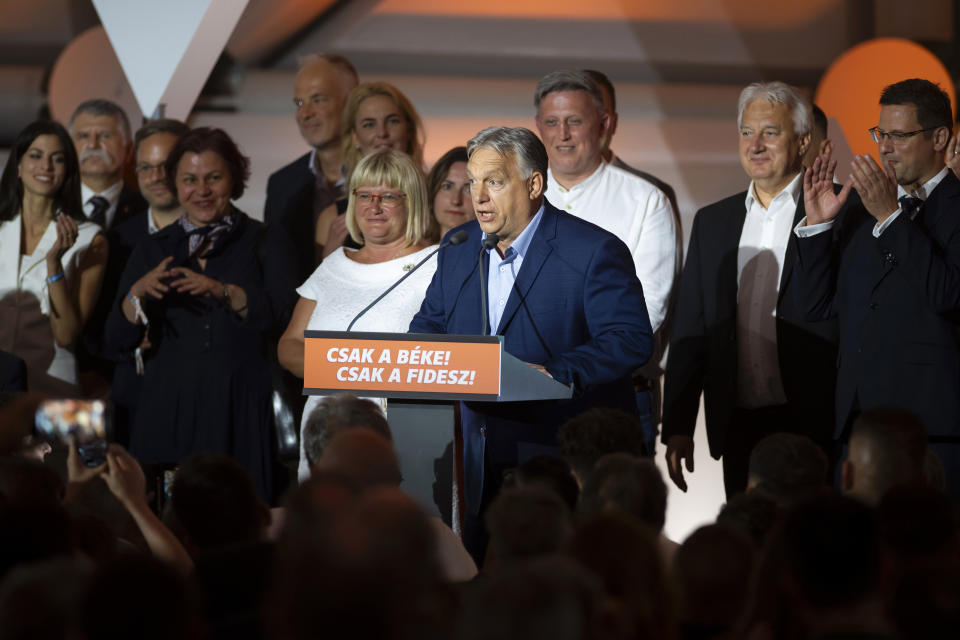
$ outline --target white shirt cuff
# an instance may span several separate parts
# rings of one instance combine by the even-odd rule
[[[902,209],[899,208],[880,224],[880,222],[876,223],[873,229],[872,234],[874,238],[879,238],[882,233],[890,226],[901,213]]]
[[[793,231],[798,238],[804,238],[811,237],[830,230],[834,224],[835,220],[831,220],[822,223],[811,225],[807,225],[805,216],[796,226]]]

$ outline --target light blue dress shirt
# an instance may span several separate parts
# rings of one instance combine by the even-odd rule
[[[526,253],[543,216],[544,206],[542,205],[525,228],[510,245],[502,258],[496,248],[488,250],[489,259],[488,276],[488,314],[491,334],[495,334],[500,323],[505,306],[513,289],[515,281],[523,262]]]

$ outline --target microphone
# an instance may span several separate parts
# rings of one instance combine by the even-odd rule
[[[425,257],[374,300],[356,315],[349,324],[346,331],[349,332],[357,321],[368,311],[416,271],[432,257],[440,251],[448,246],[462,244],[468,237],[468,232],[465,230],[460,230],[448,237],[449,238]]]
[[[481,298],[481,335],[487,335],[487,325],[489,321],[487,307],[486,275],[483,268],[482,258],[485,252],[496,247],[499,242],[498,234],[490,233],[484,238],[482,248],[478,255],[478,261],[480,282]],[[491,332],[496,328],[490,327]]]

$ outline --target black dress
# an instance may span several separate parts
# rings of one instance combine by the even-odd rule
[[[224,240],[207,256],[206,270],[201,269],[195,258],[188,258],[188,236],[178,223],[169,226],[138,244],[121,275],[119,293],[108,320],[107,333],[111,348],[133,351],[142,339],[142,327],[128,322],[121,309],[122,299],[134,283],[168,256],[174,256],[169,268],[182,266],[243,289],[247,297],[247,315],[243,319],[218,299],[181,294],[171,289],[159,300],[147,297],[143,306],[150,323],[151,349],[146,353],[145,372],[131,434],[130,451],[142,463],[172,463],[198,452],[226,452],[245,467],[264,499],[272,500],[273,455],[270,362],[267,336],[286,326],[296,300],[296,272],[290,257],[294,254],[280,234],[266,233],[265,226],[236,210],[237,221]]]

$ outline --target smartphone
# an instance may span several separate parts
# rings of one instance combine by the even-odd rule
[[[105,462],[108,443],[108,435],[111,431],[111,408],[108,402],[97,400],[58,399],[42,401],[35,415],[35,431],[37,436],[52,443],[75,444],[83,464],[89,467],[96,467]]]

